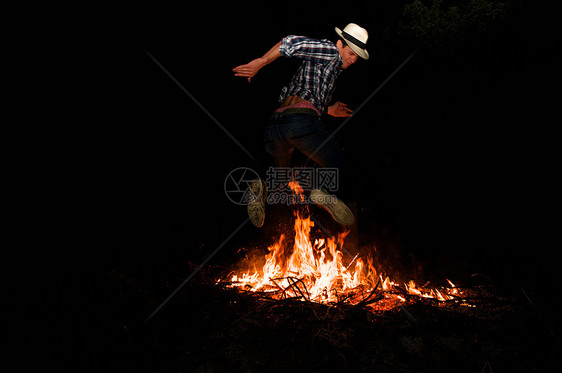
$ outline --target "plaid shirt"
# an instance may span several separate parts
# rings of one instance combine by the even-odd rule
[[[287,57],[294,57],[303,59],[302,63],[289,84],[282,89],[279,101],[281,102],[293,94],[309,101],[318,109],[320,113],[324,112],[331,98],[335,88],[335,82],[341,71],[341,66],[343,61],[334,43],[325,39],[319,40],[301,36],[290,35],[282,39],[280,50],[281,55]]]

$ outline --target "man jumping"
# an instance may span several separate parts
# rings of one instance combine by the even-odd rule
[[[357,62],[358,58],[369,59],[366,44],[368,37],[367,30],[351,22],[342,30],[334,28],[340,38],[334,43],[325,39],[319,40],[301,36],[288,35],[275,45],[263,56],[233,69],[235,76],[248,78],[249,83],[260,69],[282,56],[303,59],[302,63],[289,84],[282,89],[279,100],[281,104],[272,117],[264,133],[265,148],[274,159],[277,167],[289,167],[293,151],[297,149],[321,167],[338,168],[342,176],[348,175],[345,169],[345,159],[341,150],[334,141],[321,119],[321,115],[325,113],[335,117],[349,117],[354,112],[340,101],[328,106],[334,91],[336,80],[342,71]],[[351,225],[354,221],[353,213],[343,202],[319,189],[313,189],[310,194],[310,200],[328,211],[337,222],[343,225]],[[265,184],[260,180],[256,180],[251,186],[254,198],[248,205],[248,213],[251,221],[257,227],[262,227],[265,217]]]

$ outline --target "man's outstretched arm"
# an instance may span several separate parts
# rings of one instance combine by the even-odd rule
[[[254,77],[261,68],[270,63],[281,56],[280,50],[281,40],[269,50],[266,54],[259,58],[255,59],[247,64],[238,66],[233,69],[235,76],[243,77],[247,77],[250,83],[252,77]]]

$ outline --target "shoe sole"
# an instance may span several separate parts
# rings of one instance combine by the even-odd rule
[[[333,219],[340,224],[345,225],[352,225],[355,220],[354,216],[351,210],[341,201],[334,196],[326,193],[321,190],[316,189],[311,191],[310,196],[310,200],[317,205],[329,212]]]
[[[265,205],[266,191],[265,184],[260,180],[253,180],[250,185],[251,200],[247,206],[247,212],[250,219],[253,225],[259,228],[263,226],[265,219]]]

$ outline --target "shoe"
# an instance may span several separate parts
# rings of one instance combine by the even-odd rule
[[[259,228],[263,226],[265,219],[265,204],[267,192],[267,186],[262,180],[259,179],[251,181],[249,188],[250,190],[250,201],[247,206],[248,215],[253,225]]]
[[[355,219],[353,214],[349,208],[343,202],[339,200],[334,196],[327,193],[322,190],[318,189],[313,189],[310,194],[310,201],[314,203],[329,212],[335,221],[343,225],[352,225]]]

